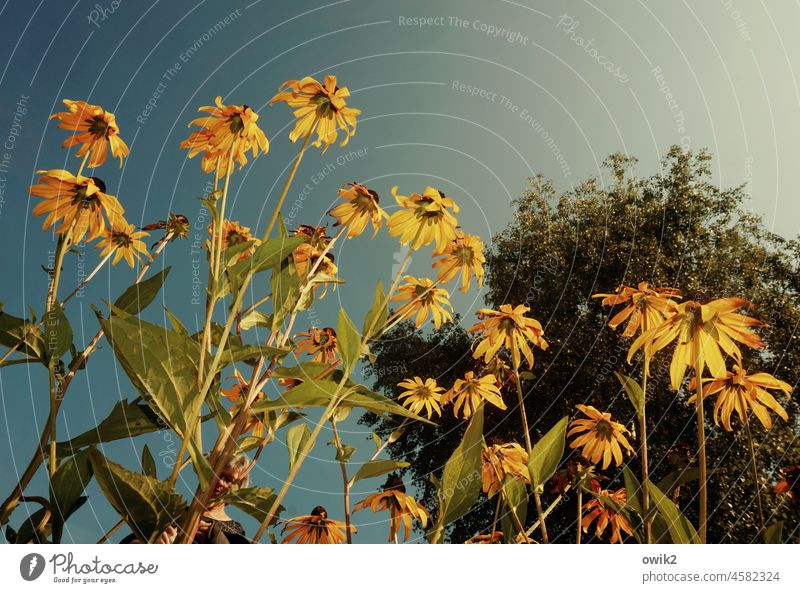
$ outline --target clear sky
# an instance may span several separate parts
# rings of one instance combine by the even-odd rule
[[[0,7],[0,218],[0,264],[5,281],[0,297],[7,311],[18,316],[31,305],[41,314],[47,282],[41,269],[56,241],[30,213],[37,201],[26,194],[37,169],[77,168],[78,160],[59,147],[66,134],[48,119],[64,98],[88,100],[113,111],[131,151],[122,171],[110,161],[97,172],[123,204],[129,221],[145,225],[175,210],[204,228],[196,200],[208,179],[178,146],[197,110],[220,94],[225,102],[252,105],[271,142],[270,152],[233,177],[233,219],[262,232],[295,149],[286,138],[293,120],[286,106],[266,107],[280,83],[288,79],[335,74],[352,92],[350,104],[364,111],[349,146],[307,154],[287,203],[293,223],[319,223],[345,181],[358,180],[379,191],[388,210],[391,186],[399,183],[402,194],[436,184],[461,204],[460,224],[488,241],[511,220],[510,201],[524,190],[527,177],[542,172],[564,190],[585,177],[601,173],[600,164],[608,153],[622,151],[639,157],[639,173],[652,174],[671,143],[713,152],[715,181],[726,187],[748,183],[751,209],[763,215],[767,226],[788,238],[798,235],[798,176],[793,174],[800,148],[800,88],[792,66],[800,52],[800,5],[784,1],[598,2],[536,2],[532,0],[415,0],[263,1],[5,0]],[[47,410],[47,372],[41,367],[18,366],[0,370],[0,495],[4,498],[29,459]],[[343,302],[356,320],[363,317],[378,278],[389,281],[398,245],[383,232],[370,244],[365,237],[345,244],[336,255],[345,284],[315,309],[324,324],[335,325],[335,312]],[[105,344],[71,388],[59,422],[59,435],[77,434],[98,423],[118,399],[137,395]],[[307,513],[319,503],[341,519],[340,470],[324,434],[288,496],[286,517]],[[203,306],[192,304],[191,245],[173,243],[156,266],[174,266],[166,288],[144,317],[162,322],[165,305],[192,329],[199,324]],[[103,272],[67,309],[79,347],[98,329],[89,305],[115,298],[135,276],[121,266]],[[72,519],[64,541],[94,541],[117,519],[94,484],[89,490],[90,500]],[[173,445],[158,435],[107,446],[106,455],[133,468],[145,441],[158,458]],[[286,473],[286,458],[273,446],[253,473],[254,484],[277,487]],[[357,512],[358,542],[384,542],[387,516]],[[344,440],[357,448],[354,467],[373,452],[369,433],[350,419]],[[483,296],[476,291],[454,297],[454,305],[470,321]],[[66,261],[62,288],[69,291],[80,273],[76,257]],[[421,254],[412,262],[411,273],[424,275],[431,262]],[[375,490],[381,479],[359,483],[354,501]],[[83,264],[91,269],[99,259],[89,246]],[[45,481],[38,479],[29,491],[46,493]],[[251,534],[255,523],[243,520]]]

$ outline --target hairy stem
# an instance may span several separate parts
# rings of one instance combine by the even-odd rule
[[[352,544],[351,528],[350,497],[350,486],[347,474],[346,463],[344,459],[344,452],[337,427],[336,420],[332,416],[331,421],[333,435],[341,470],[343,482],[343,498],[345,518],[346,528],[347,543]]]

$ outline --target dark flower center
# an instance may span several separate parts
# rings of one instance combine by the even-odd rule
[[[613,433],[613,428],[610,422],[605,420],[601,420],[597,422],[595,427],[595,431],[606,440],[610,440]]]
[[[108,137],[111,131],[108,122],[101,116],[95,116],[90,119],[85,120],[89,125],[88,129],[91,134],[97,137]]]

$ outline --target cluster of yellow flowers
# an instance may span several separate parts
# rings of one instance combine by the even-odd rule
[[[80,101],[64,100],[67,111],[56,113],[50,118],[59,120],[58,127],[75,133],[62,143],[63,148],[79,147],[75,154],[83,159],[77,174],[61,169],[37,171],[41,182],[30,187],[30,195],[44,199],[33,209],[34,215],[46,215],[43,230],[51,228],[69,245],[78,243],[85,237],[90,241],[101,238],[97,245],[102,257],[113,257],[112,265],[123,259],[133,268],[135,261],[141,261],[141,255],[149,256],[142,240],[148,233],[137,230],[125,220],[123,207],[115,196],[106,193],[105,183],[98,177],[82,175],[84,168],[97,168],[105,162],[108,151],[122,163],[128,152],[128,147],[119,135],[119,129],[114,115],[99,106]]]

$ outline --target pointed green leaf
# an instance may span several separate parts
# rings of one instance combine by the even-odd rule
[[[239,326],[243,332],[255,327],[272,327],[272,317],[256,310],[250,311],[239,320]]]
[[[361,480],[376,477],[391,472],[395,470],[404,468],[410,465],[407,461],[397,461],[389,459],[376,459],[367,462],[362,466],[351,480],[351,485]]]
[[[666,496],[662,492],[655,484],[650,483],[649,488],[650,496],[659,513],[667,524],[667,528],[673,543],[684,544],[699,543],[699,539],[697,535],[696,531],[689,521],[675,504]]]
[[[145,280],[137,284],[133,284],[120,295],[114,303],[115,307],[132,315],[135,315],[144,309],[154,300],[170,272],[171,267],[166,267],[163,271],[157,272]]]
[[[184,501],[167,483],[139,473],[130,471],[104,457],[100,451],[92,447],[88,455],[97,480],[104,494],[114,508],[126,521],[138,538],[144,541],[153,541],[168,526],[176,522],[187,506]]]
[[[7,348],[17,347],[17,344],[25,337],[23,344],[18,349],[19,352],[38,359],[44,361],[45,357],[46,347],[42,330],[35,327],[35,322],[16,317],[7,313],[2,310],[2,304],[0,304],[0,343]]]
[[[376,286],[375,294],[372,305],[365,318],[363,329],[364,340],[368,341],[378,336],[388,318],[388,301],[382,287],[382,282],[378,280]]]
[[[644,412],[645,400],[641,386],[634,379],[630,377],[615,371],[616,376],[622,385],[632,404],[637,414],[640,418]]]
[[[524,526],[526,519],[528,499],[528,492],[525,483],[515,479],[507,475],[504,480],[503,489],[505,496],[501,519],[501,526],[504,536],[505,543],[513,543],[516,537],[520,532],[519,526],[512,513],[516,513],[519,523]]]
[[[345,310],[342,307],[339,311],[337,330],[337,339],[342,361],[342,366],[345,374],[349,375],[360,357],[361,351],[361,337]]]
[[[305,241],[304,237],[290,237],[269,240],[264,242],[255,249],[254,254],[240,262],[235,263],[227,268],[228,276],[231,286],[231,293],[236,294],[244,282],[250,277],[262,271],[273,268],[290,254]]]
[[[287,431],[286,442],[289,455],[289,471],[291,471],[297,461],[301,451],[309,440],[311,433],[306,422],[292,427]]]
[[[85,489],[92,477],[92,471],[87,452],[83,451],[61,463],[53,477],[50,490],[50,499],[52,514],[52,530],[54,543],[60,543],[64,524],[83,494]]]
[[[273,308],[272,325],[273,330],[278,329],[282,326],[284,319],[296,308],[300,295],[300,278],[297,271],[293,256],[290,255],[281,261],[273,268],[271,281]]]
[[[623,468],[624,479],[627,496],[627,506],[632,509],[641,516],[642,514],[642,490],[640,482],[627,465],[626,464]]]
[[[65,315],[60,303],[56,301],[51,309],[44,315],[44,341],[48,358],[51,363],[58,360],[64,353],[68,351],[72,343],[73,335],[70,324]]]
[[[763,534],[763,540],[765,544],[779,544],[783,543],[783,533],[784,521],[776,521],[766,528]]]
[[[157,478],[157,470],[156,466],[155,461],[146,443],[143,448],[142,457],[141,459],[142,473],[150,477]]]
[[[464,515],[473,505],[477,500],[481,490],[481,473],[482,461],[484,408],[481,404],[471,418],[461,442],[450,457],[445,465],[439,491],[439,506],[438,527],[442,528]]]
[[[564,452],[568,418],[565,416],[552,428],[533,446],[528,465],[532,486],[538,487],[546,483],[557,469]]]

